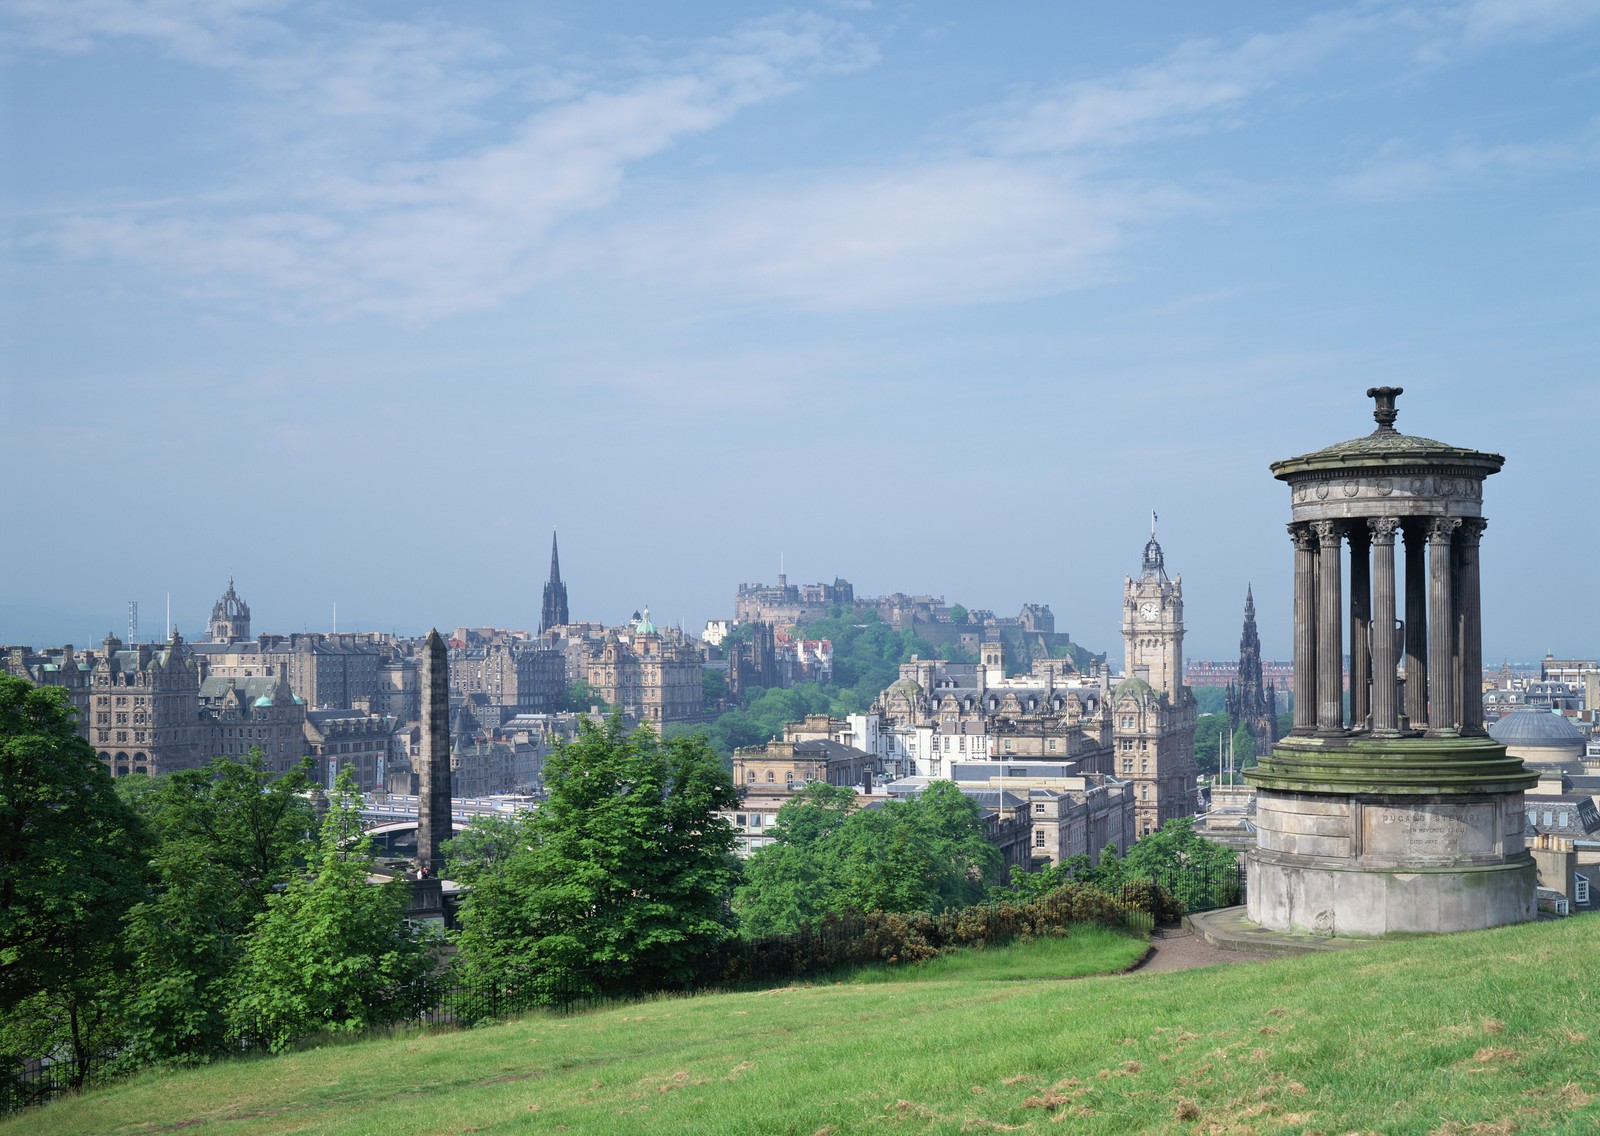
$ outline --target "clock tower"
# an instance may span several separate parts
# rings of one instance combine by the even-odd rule
[[[1112,693],[1114,772],[1133,783],[1136,834],[1142,838],[1172,819],[1193,815],[1197,801],[1194,744],[1196,705],[1183,680],[1183,616],[1181,579],[1166,576],[1163,553],[1155,535],[1153,514],[1151,537],[1144,550],[1140,577],[1125,577],[1123,626],[1126,674]]]
[[[1181,576],[1171,580],[1165,572],[1163,553],[1156,539],[1153,519],[1151,537],[1144,549],[1141,574],[1137,580],[1130,576],[1125,578],[1124,617],[1122,627],[1125,644],[1125,668],[1127,676],[1141,678],[1156,691],[1175,700],[1183,681],[1182,643],[1184,634]]]

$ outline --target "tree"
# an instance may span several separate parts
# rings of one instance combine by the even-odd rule
[[[702,673],[702,700],[705,707],[711,708],[721,706],[726,699],[728,691],[726,679],[722,674],[716,671],[707,670]]]
[[[718,812],[735,807],[738,798],[719,758],[699,734],[663,741],[645,725],[629,733],[615,714],[600,727],[582,722],[577,740],[558,749],[544,767],[549,798],[528,823],[529,840],[496,871],[484,875],[465,904],[459,954],[468,978],[518,987],[552,1001],[590,993],[629,993],[691,986],[701,978],[711,953],[732,933],[727,905],[737,874],[732,826]]]
[[[294,875],[312,851],[307,839],[316,822],[303,793],[308,784],[309,759],[281,776],[270,770],[258,749],[241,758],[216,757],[207,767],[162,777],[134,797],[161,839],[152,863],[158,878],[149,897],[130,912],[126,935],[132,954],[125,1060],[133,1063],[206,1061],[230,1046],[228,1008],[244,953],[244,938],[252,923],[266,910],[268,897]]]
[[[127,912],[144,895],[148,833],[136,813],[116,795],[109,772],[74,728],[73,711],[62,689],[37,688],[14,676],[0,675],[0,1023],[13,1038],[16,1028],[33,1025],[32,1043],[66,1047],[73,1062],[74,1082],[80,1084],[102,1039],[97,1030],[114,1008],[106,998],[123,966],[120,926]],[[47,1056],[47,1052],[23,1052],[26,1057]]]
[[[1128,851],[1122,863],[1124,877],[1149,879],[1168,888],[1187,909],[1236,902],[1236,851],[1203,837],[1194,832],[1194,817],[1171,819],[1157,830],[1140,838]]]
[[[779,811],[774,843],[752,855],[746,865],[746,880],[734,900],[745,936],[794,932],[831,912],[936,912],[981,901],[1000,864],[1000,854],[985,837],[980,809],[952,782],[934,782],[915,799],[890,802],[881,808],[856,811],[854,790],[811,784]]]
[[[348,769],[339,775],[317,847],[305,874],[295,876],[283,892],[271,895],[249,934],[232,1011],[238,1027],[259,1033],[276,1052],[321,1029],[351,1033],[411,1016],[433,1001],[440,943],[431,933],[415,931],[405,919],[410,887],[402,877],[376,884],[369,880],[375,866],[370,840],[364,833],[348,841],[340,834],[360,831],[359,794]]]
[[[749,938],[795,933],[823,918],[830,910],[832,883],[823,845],[844,823],[855,807],[856,795],[852,789],[812,781],[778,810],[771,843],[757,850],[745,863],[744,879],[734,895],[733,906],[738,915],[741,934]]]
[[[599,707],[603,713],[607,708],[607,704],[593,688],[587,680],[581,678],[568,685],[561,704],[561,710],[574,713],[588,713],[592,708]]]
[[[962,604],[958,603],[951,606],[949,610],[950,619],[953,624],[964,625],[969,622],[969,612]]]
[[[494,816],[476,816],[443,845],[447,878],[469,886],[500,869],[509,858],[529,841],[523,819]]]

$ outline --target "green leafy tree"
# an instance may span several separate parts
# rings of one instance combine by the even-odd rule
[[[615,715],[602,726],[582,725],[577,740],[558,749],[544,767],[549,798],[528,823],[529,840],[496,871],[483,876],[465,905],[458,944],[465,973],[472,980],[517,986],[552,1001],[588,993],[625,993],[690,986],[700,978],[711,952],[732,933],[728,902],[737,874],[732,826],[717,812],[734,807],[738,798],[719,758],[699,734],[663,741],[647,726],[628,733]]]
[[[726,679],[719,671],[707,670],[702,673],[701,681],[703,705],[709,708],[720,706],[726,698],[728,691]]]
[[[74,728],[74,712],[62,691],[0,674],[0,1029],[12,1058],[53,1055],[70,1059],[74,1083],[81,1083],[95,1054],[115,1035],[110,1022],[119,1012],[115,992],[126,960],[120,932],[124,916],[144,895],[149,836],[138,815],[116,795],[109,772]],[[45,1051],[12,1048],[45,1045]]]
[[[608,708],[608,704],[598,694],[587,680],[581,678],[568,685],[561,703],[561,710],[573,713],[587,713],[596,706],[604,713]]]
[[[312,850],[308,837],[316,822],[303,793],[308,786],[309,758],[281,776],[270,769],[258,748],[241,758],[218,757],[205,767],[160,777],[134,797],[160,839],[152,864],[158,877],[149,897],[130,912],[126,933],[132,958],[125,1061],[134,1063],[206,1061],[229,1047],[228,1010],[249,927],[266,909],[268,897],[298,872]]]
[[[853,790],[812,784],[779,811],[775,842],[752,856],[746,864],[746,881],[735,900],[746,936],[793,932],[832,911],[936,912],[981,901],[1001,863],[999,852],[985,839],[981,810],[951,782],[934,782],[919,797],[855,812]]]
[[[750,938],[794,933],[822,919],[831,909],[832,880],[823,845],[843,825],[855,807],[856,793],[850,789],[813,781],[779,809],[772,832],[773,842],[759,849],[746,861],[743,880],[734,895],[733,907],[738,916],[741,933]]]
[[[370,840],[363,834],[349,842],[340,834],[360,831],[359,794],[348,770],[339,775],[318,845],[305,874],[295,876],[283,892],[271,895],[248,937],[232,1013],[239,1028],[260,1034],[276,1052],[317,1031],[353,1032],[409,1017],[431,1003],[435,994],[441,942],[429,932],[414,929],[405,918],[410,889],[404,878],[376,884],[370,880],[375,866]]]
[[[527,844],[530,838],[525,829],[526,819],[494,816],[476,816],[443,845],[447,878],[471,886],[502,868],[516,851]]]
[[[968,610],[962,604],[958,603],[951,606],[949,610],[951,622],[958,625],[964,625],[968,623],[970,618]]]
[[[1257,756],[1257,742],[1243,722],[1234,732],[1232,740],[1233,748],[1233,765],[1237,770],[1255,764]]]
[[[1127,879],[1139,878],[1152,880],[1167,887],[1187,909],[1237,902],[1235,874],[1238,854],[1232,849],[1202,837],[1194,831],[1194,817],[1171,819],[1157,830],[1140,838],[1128,851],[1122,862],[1122,871]]]

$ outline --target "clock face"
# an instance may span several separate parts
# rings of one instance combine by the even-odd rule
[[[1156,617],[1158,610],[1157,605],[1153,602],[1146,602],[1139,608],[1141,617],[1146,620],[1152,620]]]

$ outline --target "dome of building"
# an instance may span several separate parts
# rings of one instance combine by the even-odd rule
[[[1515,710],[1487,726],[1488,732],[1494,740],[1506,746],[1508,755],[1539,765],[1556,765],[1582,761],[1586,741],[1580,731],[1564,716],[1537,707],[1525,707]]]
[[[1565,716],[1535,707],[1524,707],[1511,712],[1488,726],[1488,733],[1501,744],[1540,747],[1568,747],[1575,745],[1582,751],[1583,735]]]

